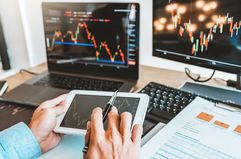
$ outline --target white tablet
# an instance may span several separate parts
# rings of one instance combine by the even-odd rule
[[[67,107],[65,112],[57,118],[57,124],[54,132],[65,134],[72,134],[85,135],[86,131],[86,127],[87,123],[90,119],[92,111],[95,107],[100,107],[104,109],[107,103],[113,94],[113,92],[93,91],[82,91],[76,90],[70,92],[66,100]],[[123,112],[130,112],[133,118],[132,125],[137,124],[143,124],[144,119],[149,102],[149,97],[145,94],[129,93],[125,93],[119,92],[115,101],[114,104],[117,108],[120,115]],[[107,120],[104,125],[106,129],[107,124]]]

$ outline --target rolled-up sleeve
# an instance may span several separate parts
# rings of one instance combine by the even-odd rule
[[[26,124],[25,124],[21,122],[5,130],[0,132],[0,159],[33,159],[38,158],[41,154],[41,150],[39,145],[31,131]]]

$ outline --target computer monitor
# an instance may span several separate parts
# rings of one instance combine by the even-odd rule
[[[47,57],[48,67],[50,71],[62,71],[71,73],[92,75],[110,76],[114,78],[138,79],[139,51],[139,4],[135,3],[88,3],[80,2],[76,3],[72,2],[65,3],[43,2],[42,6],[44,26]]]
[[[240,10],[241,0],[153,0],[153,55],[159,57],[173,60],[181,62],[223,71],[231,73],[240,74],[241,70],[241,8]]]

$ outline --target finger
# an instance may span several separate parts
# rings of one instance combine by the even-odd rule
[[[132,120],[132,116],[129,112],[125,112],[121,114],[120,130],[120,134],[121,133],[123,137],[130,137],[131,135],[131,128]]]
[[[137,124],[135,125],[134,126],[132,132],[132,139],[133,143],[140,145],[141,143],[141,138],[143,129],[141,125]]]
[[[49,108],[43,108],[46,109],[52,109],[54,112],[56,116],[58,116],[64,113],[66,109],[65,108],[65,104],[62,104],[55,107]]]
[[[118,130],[119,132],[119,126],[120,124],[118,111],[116,107],[112,107],[112,108],[108,115],[108,130]]]
[[[66,109],[66,105],[65,102],[61,102],[60,104],[55,107],[49,107],[51,108],[45,107],[47,108],[40,107],[34,111],[32,118],[38,118],[41,114],[41,112],[47,109],[51,110],[53,113],[54,111],[54,113],[56,117],[64,113]]]
[[[46,101],[41,104],[40,105],[36,110],[34,113],[37,114],[44,109],[47,108],[55,107],[61,105],[66,105],[62,103],[65,103],[65,100],[67,96],[67,94],[62,94],[64,95],[58,96],[58,97],[51,100]],[[61,110],[60,114],[62,112]]]
[[[65,94],[61,95],[51,100],[53,105],[57,105],[60,104],[60,103],[65,101],[67,97],[68,94]]]
[[[102,109],[98,107],[96,108],[92,111],[91,120],[91,131],[92,133],[90,134],[97,135],[101,133],[104,133],[103,123],[102,110]]]
[[[58,105],[62,102],[65,101],[65,100],[67,96],[67,94],[62,94],[64,95],[61,95],[53,99],[46,101],[39,106],[39,108],[47,108],[54,107]]]
[[[89,120],[87,123],[87,131],[85,137],[85,145],[88,145],[89,144],[91,129],[91,123]]]

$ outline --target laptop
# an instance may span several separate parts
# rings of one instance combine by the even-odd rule
[[[42,9],[46,49],[47,57],[48,71],[36,76],[3,96],[4,100],[33,105],[38,105],[42,102],[74,89],[83,90],[116,91],[129,92],[138,81],[139,73],[139,29],[140,7],[138,3],[81,3],[70,2],[66,3],[48,2],[42,2]]]

